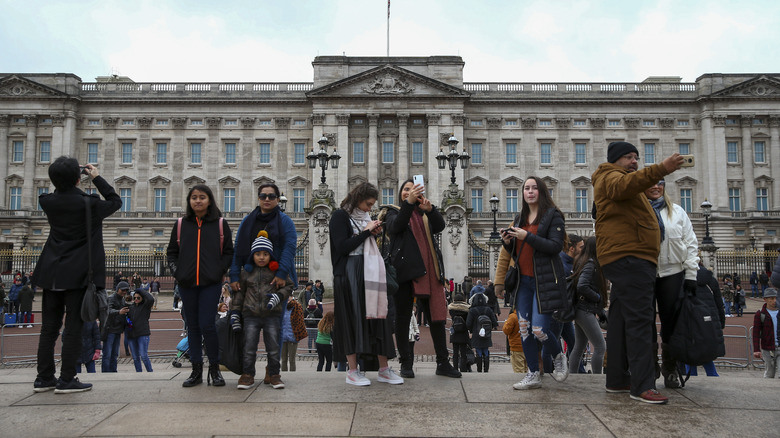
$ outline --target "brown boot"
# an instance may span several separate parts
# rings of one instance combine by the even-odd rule
[[[285,386],[284,382],[281,379],[279,374],[275,374],[275,375],[270,376],[270,385],[275,389],[283,389]]]
[[[270,384],[271,382],[271,376],[269,373],[268,366],[266,366],[265,369],[265,375],[263,381],[264,384]]]

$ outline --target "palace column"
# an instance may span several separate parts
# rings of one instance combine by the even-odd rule
[[[771,201],[770,210],[775,210],[780,209],[780,191],[778,179],[779,175],[772,171],[772,166],[777,166],[780,162],[780,114],[776,114],[774,115],[769,115],[770,136],[769,149],[769,159],[771,164],[769,168],[770,176],[774,180],[770,190],[771,190]],[[2,169],[3,165],[0,165],[0,169]],[[0,130],[2,125],[0,121]]]
[[[743,188],[744,193],[743,197],[742,210],[756,210],[756,205],[754,171],[754,155],[751,132],[751,128],[754,116],[752,115],[745,115],[741,117],[742,143],[742,163],[744,183]]]
[[[8,129],[10,116],[6,114],[0,114],[0,152],[0,170],[5,177],[0,178],[0,194],[2,194],[2,199],[0,199],[0,209],[8,209],[8,197],[6,194],[6,178],[9,173],[8,170],[9,148],[8,143]]]
[[[29,210],[35,210],[37,203],[35,197],[34,188],[35,166],[37,155],[38,146],[36,143],[36,135],[38,120],[37,115],[24,115],[27,129],[26,138],[24,164],[24,182],[22,192],[22,209]]]
[[[368,150],[366,155],[367,177],[369,182],[373,184],[378,184],[378,171],[380,160],[380,153],[378,146],[378,130],[377,128],[379,116],[378,114],[368,114],[369,127],[368,144]]]

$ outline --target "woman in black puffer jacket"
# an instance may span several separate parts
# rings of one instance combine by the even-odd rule
[[[516,389],[528,389],[541,387],[541,381],[539,371],[537,339],[542,342],[545,348],[554,358],[554,370],[551,374],[554,379],[561,382],[568,378],[568,365],[557,336],[550,328],[552,312],[565,308],[566,292],[566,276],[559,254],[563,247],[565,238],[564,218],[550,197],[546,184],[539,178],[529,176],[523,184],[522,210],[509,229],[502,230],[503,249],[515,259],[519,268],[519,284],[513,293],[523,342],[523,347],[529,370],[525,378],[513,386]]]
[[[591,364],[592,374],[602,374],[603,360],[606,349],[606,343],[596,315],[603,315],[606,304],[606,282],[597,259],[596,248],[596,237],[592,236],[586,240],[582,252],[575,262],[574,273],[571,281],[577,281],[575,325],[575,343],[569,357],[569,370],[573,373],[577,372],[584,351],[589,341],[593,346],[593,352]]]

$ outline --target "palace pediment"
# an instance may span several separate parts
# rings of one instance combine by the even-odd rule
[[[307,93],[307,97],[314,98],[324,97],[331,98],[337,97],[350,98],[418,98],[422,97],[431,98],[464,98],[470,95],[467,91],[411,71],[392,65],[384,65],[358,74],[314,89]]]
[[[780,82],[777,78],[765,75],[762,75],[746,81],[732,86],[712,94],[712,98],[769,98],[776,99],[780,98]]]
[[[18,75],[10,75],[0,79],[0,98],[22,98],[26,99],[45,98],[69,98],[67,94],[55,89],[30,80]]]

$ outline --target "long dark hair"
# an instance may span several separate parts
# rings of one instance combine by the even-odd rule
[[[595,236],[591,236],[585,240],[585,243],[582,251],[574,262],[573,281],[578,281],[581,274],[586,264],[590,260],[592,260],[594,264],[594,279],[601,297],[601,306],[602,308],[606,307],[607,300],[606,297],[607,293],[606,280],[603,274],[597,257],[596,242],[597,240]]]
[[[523,188],[528,180],[532,179],[536,182],[539,193],[538,205],[539,210],[533,224],[538,224],[544,214],[548,209],[553,208],[558,209],[551,197],[550,198],[549,190],[543,180],[534,176],[528,176],[523,183]],[[530,207],[526,202],[523,194],[524,190],[521,190],[522,207],[520,212],[518,225],[522,226],[528,223],[528,217],[530,213]]]
[[[362,202],[368,199],[378,199],[379,193],[377,187],[368,182],[362,182],[352,189],[340,204],[341,208],[350,213]]]
[[[206,216],[205,216],[204,220],[209,221],[216,219],[222,216],[220,209],[217,207],[215,198],[210,188],[207,185],[199,184],[192,187],[189,191],[186,198],[186,217],[190,219],[194,218],[195,214],[190,203],[190,198],[195,190],[201,191],[207,195],[209,199],[209,204]]]

